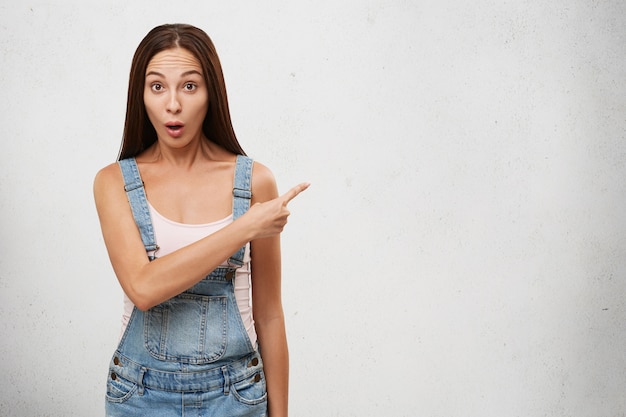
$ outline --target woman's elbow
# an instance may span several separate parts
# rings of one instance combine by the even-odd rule
[[[148,310],[153,307],[154,307],[155,304],[151,303],[147,300],[140,300],[138,301],[133,301],[134,304],[136,308],[144,312]]]
[[[130,285],[124,290],[129,299],[131,300],[135,307],[142,311],[146,311],[158,304],[158,301],[156,301],[153,294],[152,294],[140,285]]]

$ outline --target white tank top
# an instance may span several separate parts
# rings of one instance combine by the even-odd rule
[[[232,222],[232,214],[221,220],[205,224],[186,224],[175,222],[166,218],[159,213],[148,203],[153,225],[156,242],[158,242],[159,248],[155,256],[162,257],[218,231]],[[252,315],[251,284],[250,259],[250,246],[248,242],[244,252],[243,266],[236,270],[235,283],[235,296],[242,320],[253,347],[256,346],[257,338]],[[122,328],[120,337],[124,333],[134,307],[132,302],[124,293],[124,310],[122,318]],[[227,259],[220,265],[228,266]]]

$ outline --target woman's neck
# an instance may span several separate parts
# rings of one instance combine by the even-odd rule
[[[145,162],[162,163],[183,168],[189,168],[199,162],[221,160],[227,159],[230,153],[225,150],[218,145],[203,136],[197,140],[193,141],[181,148],[175,148],[165,145],[159,140],[141,155],[141,159]]]

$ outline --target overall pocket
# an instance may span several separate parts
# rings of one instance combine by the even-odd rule
[[[160,360],[194,364],[205,364],[213,362],[222,357],[226,349],[227,323],[227,296],[211,296],[183,293],[145,312],[144,323],[144,336],[146,348],[153,357]]]
[[[121,377],[112,370],[110,370],[107,382],[106,400],[112,403],[124,403],[137,391],[137,384]]]
[[[263,371],[259,371],[258,373],[242,381],[236,383],[231,386],[231,389],[234,396],[238,401],[246,405],[257,405],[267,401],[266,380]]]

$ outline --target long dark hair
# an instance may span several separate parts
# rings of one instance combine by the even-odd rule
[[[119,160],[137,155],[157,141],[156,131],[147,116],[143,98],[146,68],[153,56],[164,50],[178,47],[186,49],[194,55],[201,65],[204,79],[208,89],[209,107],[203,123],[203,133],[207,138],[235,154],[245,154],[237,139],[232,126],[222,68],[215,48],[209,36],[202,30],[193,26],[184,24],[167,24],[152,29],[140,43],[133,57],[130,74],[126,115],[122,143],[118,157]]]

